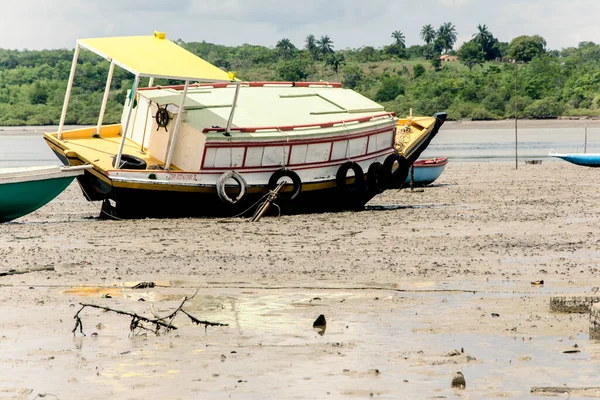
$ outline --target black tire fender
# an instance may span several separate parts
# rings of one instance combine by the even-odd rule
[[[386,183],[386,187],[391,188],[401,188],[408,175],[410,166],[406,158],[395,153],[393,153],[386,157],[383,166],[384,182]],[[398,166],[395,170],[394,167],[397,162]]]
[[[274,190],[278,185],[281,178],[286,177],[290,178],[292,182],[293,187],[291,192],[280,192],[279,195],[280,198],[286,201],[291,201],[296,199],[302,190],[302,183],[301,179],[298,174],[294,171],[286,168],[281,168],[273,173],[269,179],[268,186],[270,190]]]
[[[238,172],[234,170],[230,170],[222,174],[217,181],[216,187],[218,196],[220,200],[224,203],[229,204],[235,204],[242,200],[242,198],[246,195],[247,191],[247,184],[244,178]],[[226,192],[226,183],[229,179],[233,179],[239,186],[240,190],[238,195],[234,198],[230,197]]]
[[[364,173],[361,167],[357,162],[347,161],[341,165],[337,172],[336,177],[336,183],[337,187],[341,190],[349,193],[353,193],[361,190],[364,183]],[[350,169],[354,172],[355,178],[354,183],[350,185],[347,184],[347,174]]]
[[[367,174],[367,182],[369,189],[372,193],[378,194],[383,193],[386,188],[386,183],[384,173],[384,169],[383,165],[379,162],[373,162],[369,167]]]
[[[121,154],[120,165],[117,167],[116,165],[117,155],[113,156],[112,166],[116,168],[123,169],[140,170],[144,170],[148,167],[146,161],[138,157],[128,154]]]

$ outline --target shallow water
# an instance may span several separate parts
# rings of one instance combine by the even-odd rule
[[[33,166],[50,165],[62,165],[58,159],[46,144],[42,136],[37,133],[28,133],[7,135],[0,131],[0,168],[7,167]]]
[[[455,128],[445,131],[443,126],[440,131],[420,158],[447,157],[454,160],[469,161],[500,161],[515,160],[515,129],[465,129]],[[584,128],[578,127],[576,128],[536,128],[518,129],[518,148],[517,152],[520,159],[553,159],[547,156],[550,150],[561,153],[584,152],[585,132]],[[588,128],[587,153],[600,152],[600,128]]]

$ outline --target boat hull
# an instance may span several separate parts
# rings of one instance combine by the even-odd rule
[[[414,168],[413,186],[425,186],[430,184],[437,180],[444,170],[448,161],[446,158],[437,158],[439,159],[423,160],[418,160],[413,164]],[[410,185],[410,173],[405,181],[405,185]]]
[[[251,165],[258,159],[251,154],[267,154],[267,149],[272,147],[285,154],[290,162],[286,168],[297,174],[301,182],[300,194],[292,200],[276,200],[274,209],[286,214],[351,210],[361,210],[369,200],[383,191],[380,180],[374,188],[373,182],[380,172],[371,173],[373,164],[383,164],[394,152],[394,119],[388,119],[370,121],[371,126],[361,130],[360,123],[369,124],[369,119],[352,126],[352,132],[345,129],[332,136],[314,139],[256,140],[252,142],[237,142],[230,148],[229,139],[222,140],[212,158],[210,152],[214,142],[207,142],[200,170],[191,170],[151,168],[156,162],[151,156],[141,154],[135,144],[126,139],[125,147],[128,154],[136,154],[148,161],[148,168],[142,170],[116,169],[109,166],[111,158],[105,155],[115,154],[121,136],[113,125],[103,129],[98,139],[91,130],[68,133],[65,140],[59,140],[55,134],[46,134],[45,139],[50,147],[64,164],[73,166],[89,164],[93,167],[77,178],[85,197],[91,201],[103,201],[103,214],[120,218],[218,216],[248,215],[272,188],[269,183],[274,174],[283,167],[279,165]],[[410,153],[399,153],[400,158],[404,157],[402,173],[398,167],[390,178],[396,188],[401,185],[407,173],[407,160],[415,158],[425,149],[444,121],[445,114],[438,118],[411,143]],[[247,194],[235,204],[224,202],[218,195],[219,178],[231,170],[240,173],[246,182]],[[231,157],[232,152],[239,152],[240,165],[234,168],[217,165],[220,156]],[[363,180],[356,183],[351,171],[340,180],[340,171],[344,164],[351,164],[361,172]],[[296,149],[303,150],[307,161],[302,164],[294,164]],[[225,188],[228,193],[235,192],[235,188],[229,182]],[[292,185],[286,185],[283,193],[292,192]],[[321,158],[310,163],[308,159],[317,156]]]
[[[211,216],[221,217],[252,214],[256,204],[269,192],[269,188],[264,185],[248,186],[248,193],[236,204],[223,203],[219,198],[214,184],[197,185],[191,183],[191,178],[183,183],[167,180],[150,183],[146,180],[125,179],[117,180],[120,176],[105,175],[92,168],[76,178],[86,199],[90,201],[103,201],[103,215],[120,218],[171,217],[188,217]],[[281,213],[290,214],[343,211],[363,209],[365,204],[378,194],[369,187],[368,165],[377,159],[363,161],[365,175],[364,180],[357,184],[351,176],[346,181],[346,186],[341,190],[335,179],[309,183],[304,183],[298,197],[290,201],[276,199],[274,210],[280,209]],[[81,165],[85,162],[74,156],[67,157],[62,153],[54,151],[61,161],[74,165]],[[283,195],[292,190],[291,185],[285,185],[283,191]],[[236,194],[236,187],[228,187],[226,192]],[[334,176],[340,165],[336,165],[332,167]],[[140,172],[130,171],[129,175],[136,175]],[[379,158],[383,162],[387,154]]]
[[[256,204],[264,200],[264,195],[255,193],[248,194],[239,202],[235,204],[228,204],[221,202],[215,193],[200,193],[157,191],[151,191],[131,189],[115,189],[110,200],[105,200],[103,207],[104,217],[130,218],[140,218],[153,217],[157,218],[184,217],[213,217],[250,216],[257,210]],[[335,188],[330,188],[316,191],[301,192],[299,196],[291,201],[284,199],[276,199],[268,214],[275,215],[280,213],[287,215],[309,213],[334,212],[349,210],[355,211],[363,209],[365,204],[377,194],[366,190],[350,195]],[[164,207],[165,204],[177,205],[172,207]]]
[[[550,156],[562,159],[566,161],[577,165],[591,167],[600,167],[600,154],[587,153],[581,154],[561,154],[551,153]]]
[[[42,207],[51,201],[68,187],[75,177],[74,175],[63,174],[64,176],[45,178],[43,173],[41,176],[33,176],[30,174],[26,179],[12,178],[0,179],[0,222],[8,222],[28,214]],[[0,178],[4,175],[8,174],[0,174]]]

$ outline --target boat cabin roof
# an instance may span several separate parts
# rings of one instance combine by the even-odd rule
[[[232,127],[283,126],[322,123],[331,121],[353,119],[380,113],[385,110],[382,106],[352,90],[326,85],[299,87],[292,84],[254,86],[242,83],[240,90]],[[189,88],[184,105],[186,111],[185,122],[198,130],[226,126],[232,107],[236,85],[232,84],[225,87],[200,86]],[[138,90],[139,95],[160,106],[170,105],[168,109],[177,111],[183,94],[181,90],[167,88],[145,89]]]
[[[114,62],[121,67],[140,77],[149,77],[186,80],[220,82],[234,80],[231,75],[165,38],[164,33],[155,32],[154,36],[139,36],[81,39],[77,41],[78,45]]]

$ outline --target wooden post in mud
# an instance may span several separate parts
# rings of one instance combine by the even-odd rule
[[[517,63],[514,59],[514,98],[515,120],[515,169],[518,169],[518,113],[517,90]]]

